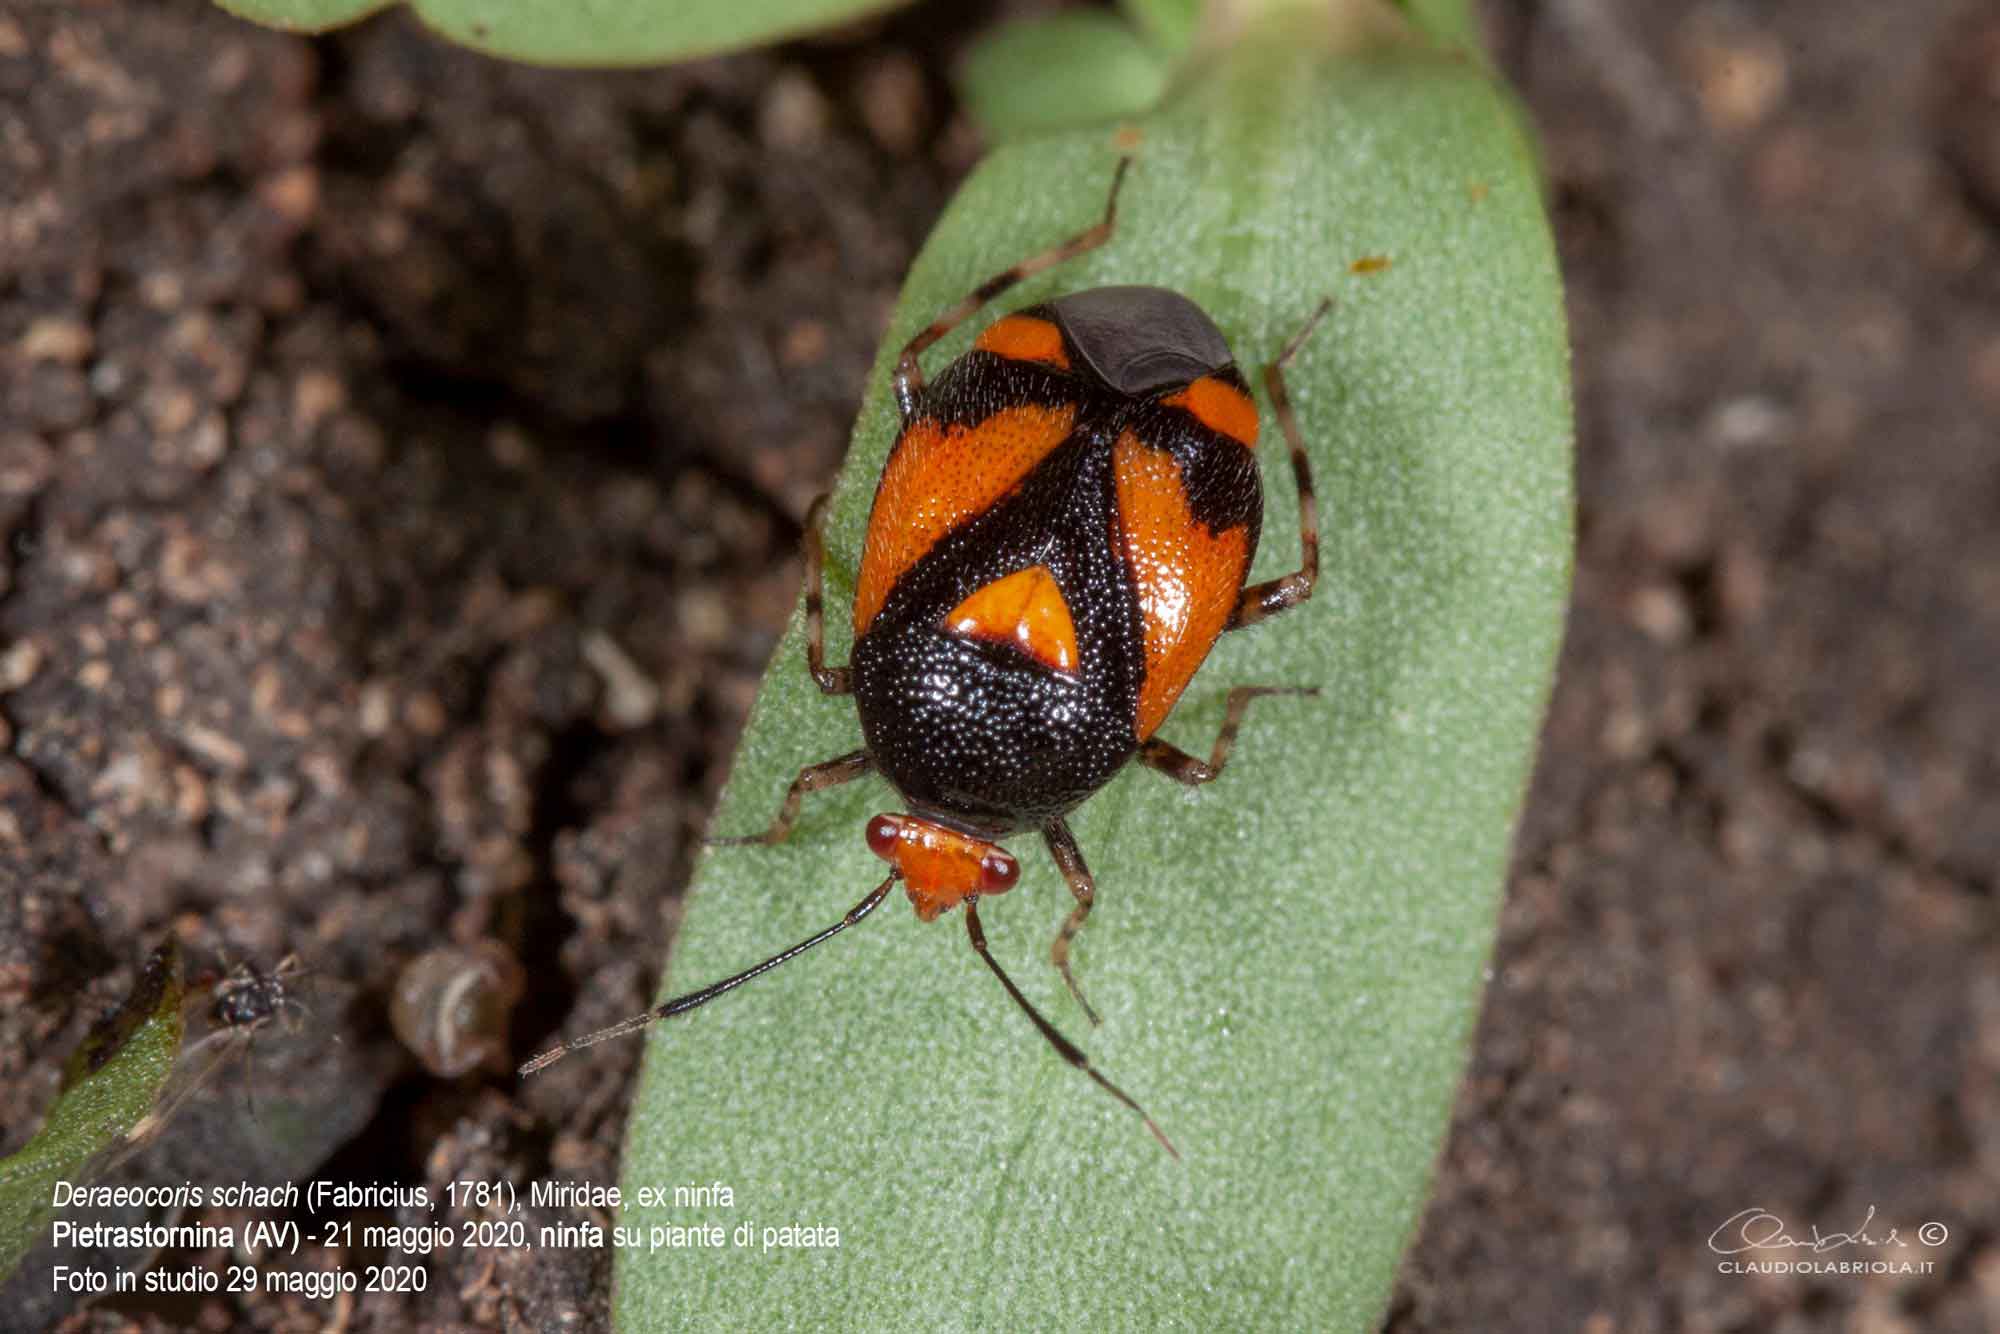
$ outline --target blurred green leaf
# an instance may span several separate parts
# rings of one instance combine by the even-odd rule
[[[614,66],[643,65],[718,53],[799,35],[893,8],[906,0],[409,0],[410,8],[428,26],[453,41],[489,54],[537,64],[564,66]],[[246,19],[287,30],[317,32],[348,24],[387,6],[392,0],[215,0],[222,7]]]
[[[1395,0],[1397,7],[1405,12],[1418,29],[1444,47],[1457,47],[1476,54],[1479,50],[1479,31],[1476,17],[1464,0]]]
[[[719,1224],[729,1240],[719,1251],[645,1242],[618,1254],[615,1316],[624,1330],[764,1324],[885,1328],[1374,1328],[1417,1221],[1476,1017],[1508,855],[1562,625],[1571,554],[1571,432],[1560,286],[1537,185],[1510,100],[1479,65],[1406,39],[1382,46],[1378,27],[1308,28],[1316,9],[1253,31],[1145,119],[1112,242],[1013,291],[926,357],[933,376],[998,311],[1100,283],[1151,283],[1183,290],[1212,314],[1248,368],[1266,364],[1324,294],[1338,301],[1292,367],[1291,390],[1312,453],[1323,524],[1322,583],[1307,606],[1221,642],[1162,733],[1181,748],[1205,753],[1236,683],[1318,684],[1320,698],[1267,700],[1250,714],[1224,778],[1194,793],[1134,765],[1071,817],[1099,884],[1098,910],[1077,943],[1077,974],[1105,1021],[1091,1030],[1046,960],[1070,897],[1032,835],[1014,840],[1023,879],[984,916],[994,951],[1036,1003],[1156,1116],[1186,1157],[1170,1160],[1131,1115],[1054,1056],[967,949],[957,914],[926,927],[896,907],[690,1017],[653,1029],[624,1162],[624,1186],[667,1191],[658,1207],[628,1207],[627,1226]],[[1005,145],[968,180],[911,271],[842,472],[829,530],[829,609],[847,606],[873,486],[897,428],[887,374],[902,340],[989,275],[1097,218],[1119,149],[1101,129]],[[710,983],[830,924],[882,876],[860,835],[867,814],[900,804],[873,779],[812,796],[788,845],[711,851],[699,864],[663,992]],[[822,697],[807,679],[795,622],[755,707],[715,829],[762,829],[796,769],[860,744],[852,703]],[[1291,568],[1298,551],[1295,493],[1267,415],[1265,532],[1254,578]],[[734,1191],[731,1207],[674,1207],[671,1188],[717,1181]],[[837,1228],[838,1248],[772,1247],[788,1224]],[[845,616],[833,614],[830,655],[846,659]]]
[[[389,6],[396,0],[214,0],[218,7],[251,21],[288,31],[313,33],[347,25]]]
[[[966,59],[959,78],[960,93],[975,120],[992,138],[1003,139],[1136,115],[1152,107],[1166,88],[1170,68],[1165,57],[1118,17],[1100,12],[1077,11],[1009,24],[979,41]]]
[[[87,1038],[65,1070],[65,1085],[39,1134],[19,1151],[0,1162],[0,1279],[9,1274],[40,1237],[54,1215],[53,1192],[58,1181],[82,1183],[91,1160],[126,1137],[154,1107],[172,1069],[182,1034],[182,984],[179,951],[171,940],[152,955],[133,994],[121,1008]]]
[[[1120,0],[1119,7],[1156,48],[1171,55],[1178,54],[1190,46],[1200,25],[1202,0]]]

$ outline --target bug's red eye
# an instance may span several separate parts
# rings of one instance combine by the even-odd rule
[[[884,814],[872,817],[866,828],[865,837],[870,850],[885,860],[893,860],[900,840],[900,821],[894,816]]]
[[[981,862],[982,893],[999,893],[1011,888],[1017,882],[1019,871],[1018,861],[1003,850],[995,849],[986,853]]]

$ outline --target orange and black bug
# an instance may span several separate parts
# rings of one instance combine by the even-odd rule
[[[1257,410],[1223,335],[1193,301],[1160,287],[1110,287],[1074,293],[1000,317],[929,386],[918,362],[923,351],[1016,282],[1103,243],[1113,234],[1122,161],[1100,223],[985,282],[906,345],[894,376],[902,426],[875,492],[855,593],[851,666],[827,667],[823,643],[821,499],[806,519],[807,666],[823,692],[856,698],[865,747],[799,772],[765,833],[715,843],[780,843],[790,832],[806,794],[879,771],[898,790],[908,810],[868,821],[867,845],[890,864],[889,876],[835,925],[746,971],[534,1058],[524,1075],[576,1049],[701,1006],[860,921],[901,881],[920,920],[962,905],[972,947],[1059,1054],[1140,1116],[1171,1153],[1174,1148],[1150,1117],[1030,1004],[989,952],[975,905],[1014,886],[1020,866],[996,840],[1018,831],[1039,831],[1075,898],[1051,945],[1052,961],[1091,1022],[1097,1022],[1069,967],[1069,945],[1095,904],[1096,886],[1064,817],[1134,758],[1190,786],[1219,776],[1251,699],[1311,690],[1251,686],[1230,691],[1225,722],[1206,762],[1154,735],[1220,635],[1307,601],[1317,578],[1317,522],[1309,466],[1281,369],[1327,307],[1321,306],[1266,371],[1266,385],[1289,447],[1299,495],[1303,555],[1294,573],[1246,587],[1262,521]]]

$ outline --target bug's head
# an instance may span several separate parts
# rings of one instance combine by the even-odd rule
[[[891,864],[903,882],[917,916],[925,922],[960,904],[967,896],[999,894],[1013,887],[1019,876],[1017,859],[995,843],[911,814],[878,814],[867,823],[866,838],[871,851]]]

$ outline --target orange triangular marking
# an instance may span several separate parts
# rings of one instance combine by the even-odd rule
[[[973,638],[1010,643],[1034,659],[1059,672],[1074,674],[1078,655],[1073,618],[1050,569],[1039,564],[1004,577],[978,589],[945,616],[945,624],[952,632]]]

